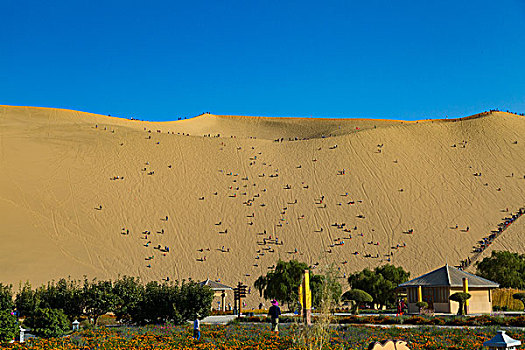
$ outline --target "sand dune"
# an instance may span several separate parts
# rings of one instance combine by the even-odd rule
[[[156,279],[209,278],[232,285],[240,280],[250,285],[279,259],[295,258],[319,266],[334,262],[341,275],[390,262],[410,270],[413,276],[448,262],[452,266],[469,256],[476,242],[490,233],[506,214],[500,211],[507,208],[511,212],[525,206],[525,117],[499,112],[459,120],[407,122],[349,119],[289,119],[203,115],[189,120],[160,123],[134,121],[60,109],[0,106],[0,265],[0,281],[12,283],[28,280],[36,285],[62,276],[113,278],[120,274],[136,275],[147,281]],[[523,217],[504,233],[482,256],[497,248],[525,252]],[[259,301],[253,294],[248,300],[253,306]]]

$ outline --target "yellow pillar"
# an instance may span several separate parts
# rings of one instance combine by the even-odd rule
[[[311,293],[309,281],[309,270],[305,270],[304,281],[304,287],[303,285],[305,297],[304,303],[304,307],[307,309],[311,309],[311,304],[312,302],[311,297]]]
[[[300,294],[300,298],[302,306],[302,313],[307,325],[311,325],[311,308],[312,302],[310,286],[309,281],[309,270],[305,270],[304,273],[303,280],[299,288]]]
[[[420,286],[418,286],[417,296],[418,300],[418,302],[422,302],[422,287]]]
[[[300,308],[299,312],[300,316],[303,314],[304,302],[303,286],[303,282],[301,282],[300,286],[299,284],[298,292]]]
[[[468,283],[468,279],[467,278],[463,278],[463,292],[465,293],[469,293]],[[467,315],[468,313],[469,300],[467,299],[465,303],[465,305],[467,309]]]

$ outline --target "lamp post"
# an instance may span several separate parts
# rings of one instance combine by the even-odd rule
[[[22,343],[25,341],[25,333],[27,330],[21,327],[19,327],[20,331],[19,336],[19,342]]]

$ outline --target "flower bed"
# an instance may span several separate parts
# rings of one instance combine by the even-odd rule
[[[369,324],[380,324],[393,325],[397,324],[418,325],[460,326],[494,326],[517,327],[525,327],[525,316],[517,316],[509,317],[485,315],[468,317],[462,316],[422,316],[418,315],[412,316],[359,316],[351,315],[349,316],[333,316],[332,323],[340,324],[354,324],[358,325]],[[246,323],[260,323],[269,322],[268,318],[264,316],[252,316],[250,317],[244,317],[236,319],[237,322]],[[288,316],[284,316],[280,318],[280,323],[287,323],[300,322],[301,318],[298,316],[292,317]],[[314,323],[317,318],[313,317]]]
[[[225,326],[202,325],[202,337],[200,341],[194,341],[191,336],[191,327],[166,325],[162,326],[136,327],[104,328],[76,333],[69,337],[45,340],[33,340],[24,344],[11,344],[1,349],[22,350],[47,350],[102,349],[106,350],[147,349],[228,349],[236,350],[249,349],[275,350],[280,349],[304,349],[304,345],[299,342],[300,337],[297,326],[283,325],[279,335],[270,332],[267,324],[234,324]],[[392,339],[401,339],[407,341],[411,350],[439,350],[443,349],[464,350],[481,349],[483,342],[493,337],[496,332],[496,327],[452,329],[429,327],[407,328],[384,328],[361,326],[344,326],[329,330],[328,344],[323,348],[327,350],[344,349],[366,349],[371,342]],[[510,336],[525,343],[525,334],[520,331],[507,331]]]

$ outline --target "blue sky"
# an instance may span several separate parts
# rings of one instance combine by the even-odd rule
[[[357,117],[412,119],[467,116],[492,107],[525,113],[525,0],[359,1],[127,1],[44,1],[0,0],[0,104],[56,107],[151,120],[167,120],[194,116],[206,111],[218,114],[277,116]]]

